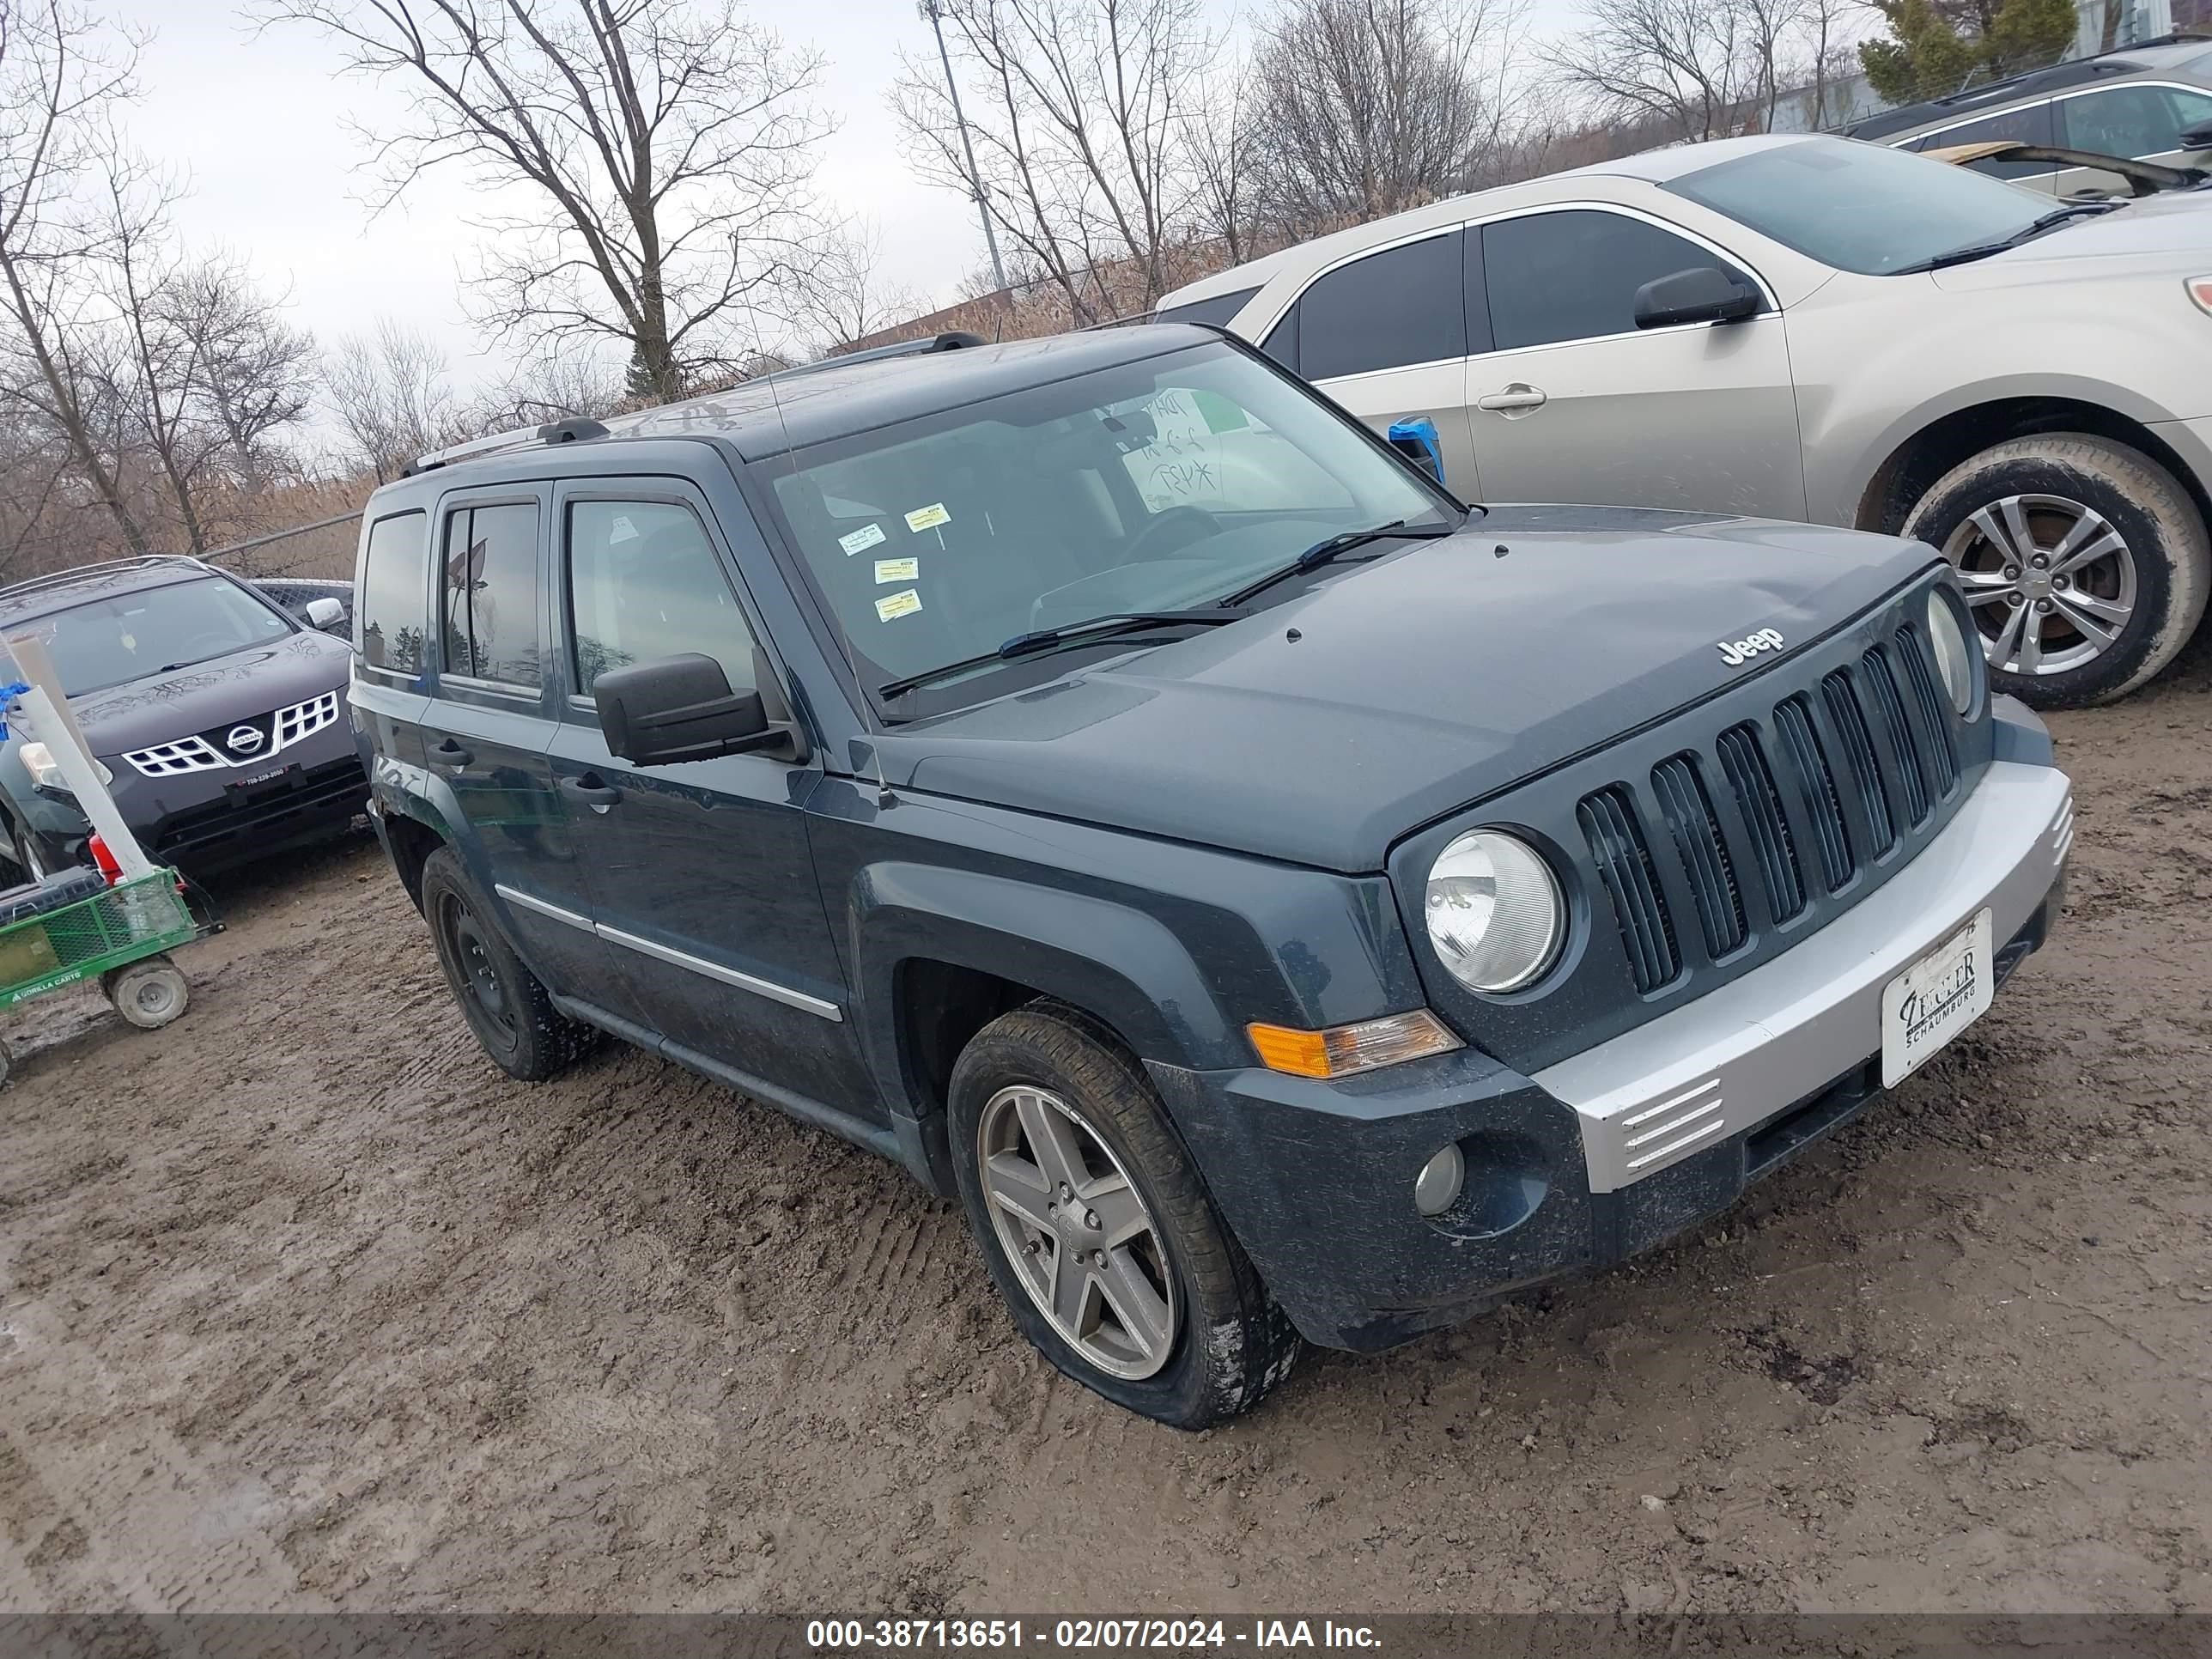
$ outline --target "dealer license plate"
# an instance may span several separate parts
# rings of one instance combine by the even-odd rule
[[[1882,1055],[1884,1087],[1893,1086],[1922,1066],[1990,1006],[1994,994],[1991,911],[1984,908],[1960,930],[1888,982],[1884,990],[1882,1012]]]

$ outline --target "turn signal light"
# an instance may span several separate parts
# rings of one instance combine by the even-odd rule
[[[2192,300],[2202,311],[2212,315],[2212,276],[2202,276],[2185,279],[2185,286]]]
[[[1325,1079],[1344,1077],[1390,1065],[1454,1050],[1462,1046],[1457,1038],[1425,1009],[1316,1031],[1258,1023],[1248,1024],[1248,1035],[1261,1063],[1269,1069],[1289,1075]]]

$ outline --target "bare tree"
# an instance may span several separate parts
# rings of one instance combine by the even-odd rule
[[[1253,256],[1260,232],[1257,197],[1252,176],[1251,100],[1248,66],[1240,61],[1224,74],[1202,82],[1188,128],[1192,224],[1201,245],[1218,252],[1221,264],[1234,265]]]
[[[1251,67],[1251,158],[1265,217],[1279,234],[1305,235],[1327,227],[1380,216],[1467,188],[1483,153],[1496,137],[1499,112],[1486,96],[1484,56],[1505,19],[1487,0],[1453,5],[1447,0],[1294,0],[1262,25]]]
[[[1062,289],[1074,319],[1085,323],[1151,305],[1171,283],[1172,252],[1188,228],[1187,115],[1217,45],[1205,28],[1200,0],[945,0],[939,9],[951,60],[961,80],[986,207],[1011,244],[1009,266],[1035,265]],[[937,63],[908,57],[892,95],[909,161],[926,179],[965,197],[972,194],[963,150]]]
[[[0,345],[12,361],[0,377],[0,395],[15,419],[40,422],[56,434],[77,474],[131,551],[150,544],[126,498],[111,446],[100,441],[97,387],[88,384],[73,334],[100,302],[88,279],[107,249],[107,227],[87,204],[113,141],[107,119],[117,106],[135,95],[136,40],[106,29],[57,0],[0,0],[0,292],[7,326]]]
[[[848,349],[927,309],[924,302],[910,289],[883,276],[881,235],[874,225],[849,222],[836,228],[826,238],[813,266],[803,274],[794,274],[782,307],[807,351],[817,356]]]
[[[312,336],[283,320],[282,298],[263,294],[240,258],[220,249],[185,266],[169,284],[163,307],[165,325],[186,342],[197,369],[196,394],[202,420],[221,438],[210,453],[228,485],[246,495],[258,495],[276,478],[295,471],[293,459],[277,442],[307,421],[314,407],[317,353]]]
[[[337,458],[342,465],[373,471],[379,483],[388,482],[422,453],[465,439],[468,434],[460,406],[448,380],[446,357],[431,341],[392,319],[382,319],[371,334],[343,338],[325,362],[325,391],[330,413],[348,440]]]
[[[482,220],[489,239],[474,280],[484,320],[502,336],[541,352],[583,342],[617,342],[658,396],[679,396],[687,380],[727,366],[744,348],[730,332],[744,307],[803,253],[814,223],[807,213],[815,148],[829,127],[808,101],[822,61],[746,19],[731,0],[256,0],[261,20],[313,22],[343,44],[349,70],[409,88],[412,118],[398,133],[365,133],[378,179],[374,205],[388,205],[428,170],[458,164],[490,191],[519,187],[532,198],[528,209]]]
[[[1581,33],[1543,52],[1565,84],[1585,96],[1600,116],[1617,119],[1656,117],[1670,139],[1702,140],[1728,134],[1757,100],[1764,68],[1774,57],[1774,41],[1761,39],[1761,21],[1767,0],[1592,0],[1583,13],[1586,26]]]
[[[624,376],[603,359],[573,352],[535,360],[517,368],[503,383],[472,400],[463,424],[477,431],[488,432],[514,427],[551,422],[575,416],[602,418],[620,410],[627,400]]]

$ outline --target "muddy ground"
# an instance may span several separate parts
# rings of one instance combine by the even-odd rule
[[[0,1101],[0,1609],[694,1609],[1231,1612],[1243,1609],[2212,1609],[2212,1125],[2203,1106],[2212,1038],[2212,652],[2202,650],[2151,695],[2056,722],[2081,798],[2073,899],[2063,933],[1953,1052],[1698,1237],[1380,1359],[1316,1353],[1257,1415],[1195,1438],[1127,1417],[1046,1370],[996,1306],[957,1215],[886,1165],[663,1063],[616,1048],[554,1086],[513,1085],[480,1058],[442,988],[423,928],[365,842],[228,889],[232,931],[191,952],[194,1007],[163,1036],[131,1034],[88,997],[24,1010],[8,1033],[26,1058]]]

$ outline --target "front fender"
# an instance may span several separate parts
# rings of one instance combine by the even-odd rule
[[[1256,1020],[1316,1030],[1420,1006],[1424,997],[1385,878],[1323,872],[908,790],[889,801],[852,779],[829,777],[809,801],[810,826],[823,899],[838,942],[872,1069],[893,1109],[916,1119],[932,1110],[901,1053],[900,978],[907,965],[920,959],[978,970],[1070,1003],[1110,1025],[1140,1058],[1197,1070],[1250,1065],[1244,1025]]]
[[[1140,1054],[1188,1066],[1241,1064],[1243,1039],[1208,988],[1184,944],[1158,918],[1093,894],[1055,889],[1005,875],[901,860],[874,865],[857,872],[850,912],[853,956],[864,966],[858,989],[862,1002],[885,1015],[863,1022],[872,1054],[879,1078],[900,1076],[896,1044],[897,975],[908,963],[920,957],[988,972],[1084,1009],[1108,1023]]]

